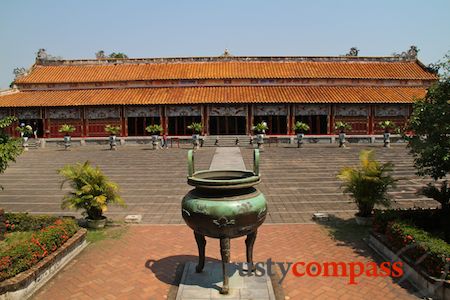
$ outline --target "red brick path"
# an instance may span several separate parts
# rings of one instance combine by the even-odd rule
[[[34,299],[165,299],[171,284],[178,264],[190,260],[196,260],[196,246],[192,232],[184,225],[144,225],[140,226],[131,226],[126,234],[120,239],[104,240],[88,247],[35,295]],[[367,248],[361,242],[361,250],[339,241],[335,241],[328,235],[328,231],[319,225],[309,224],[298,224],[296,225],[263,225],[259,232],[255,247],[255,261],[264,261],[270,257],[274,261],[341,261],[345,262],[356,261],[366,262],[371,261]],[[374,278],[360,277],[357,281],[359,285],[348,285],[345,278],[318,277],[314,278],[296,278],[290,272],[283,283],[284,294],[291,299],[411,299],[415,297],[407,290],[394,283],[390,278]],[[232,240],[232,261],[244,261],[244,238]],[[207,256],[217,258],[219,254],[218,240],[208,239]]]

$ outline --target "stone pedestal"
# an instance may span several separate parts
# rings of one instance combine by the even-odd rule
[[[270,278],[266,271],[263,276],[256,276],[253,273],[252,276],[240,275],[236,264],[230,264],[227,269],[229,277],[229,293],[225,295],[220,294],[220,288],[222,284],[222,268],[220,262],[207,262],[202,273],[196,273],[196,263],[192,262],[186,262],[177,295],[176,300],[189,299],[189,300],[220,299],[247,299],[270,300],[276,300]]]

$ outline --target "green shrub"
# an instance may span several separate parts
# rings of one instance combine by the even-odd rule
[[[31,215],[27,213],[5,213],[5,220],[7,231],[36,231],[48,226],[54,223],[59,218],[55,216],[41,215]]]
[[[443,240],[435,237],[429,233],[406,222],[398,221],[387,223],[385,235],[391,246],[413,262],[417,262],[429,275],[439,278],[445,277],[450,278],[446,268],[450,262],[450,245]]]
[[[412,208],[410,209],[397,209],[379,210],[375,210],[374,213],[373,225],[372,229],[376,232],[384,234],[388,223],[397,220],[401,221],[405,221],[418,227],[426,231],[433,231],[440,230],[439,223],[435,221],[440,218],[441,210],[437,209],[432,209]]]
[[[40,260],[53,252],[77,232],[78,227],[74,219],[56,219],[53,223],[37,231],[28,239],[26,239],[17,243],[12,247],[4,247],[0,253],[0,281],[2,281],[12,277],[19,273],[28,269],[34,265]]]

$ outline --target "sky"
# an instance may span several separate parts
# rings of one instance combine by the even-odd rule
[[[357,1],[343,0],[276,1],[252,0],[185,0],[148,1],[128,0],[0,0],[0,89],[7,88],[13,79],[13,69],[17,67],[31,68],[39,48],[45,48],[48,54],[69,59],[94,58],[98,49],[107,52],[123,52],[132,57],[214,56],[222,54],[226,47],[233,55],[266,56],[296,55],[301,56],[332,56],[345,54],[353,45],[360,49],[359,56],[385,56],[406,51],[412,44],[420,48],[419,59],[426,64],[438,61],[450,50],[450,0],[361,0]]]

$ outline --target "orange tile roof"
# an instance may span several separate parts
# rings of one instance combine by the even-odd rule
[[[61,106],[106,105],[173,104],[218,103],[411,103],[416,99],[425,97],[426,92],[425,88],[402,87],[355,87],[333,86],[225,86],[220,87],[188,87],[166,88],[137,88],[115,89],[96,89],[53,91],[26,91],[0,96],[0,107]]]
[[[30,74],[16,80],[16,84],[48,83],[112,82],[121,81],[150,80],[215,79],[262,79],[266,78],[279,79],[324,78],[361,79],[405,79],[436,80],[436,76],[423,68],[417,61],[396,61],[392,62],[382,61],[362,61],[247,61],[203,62],[180,62],[148,63],[142,64],[132,63],[94,65],[90,64],[46,65],[35,65]]]

